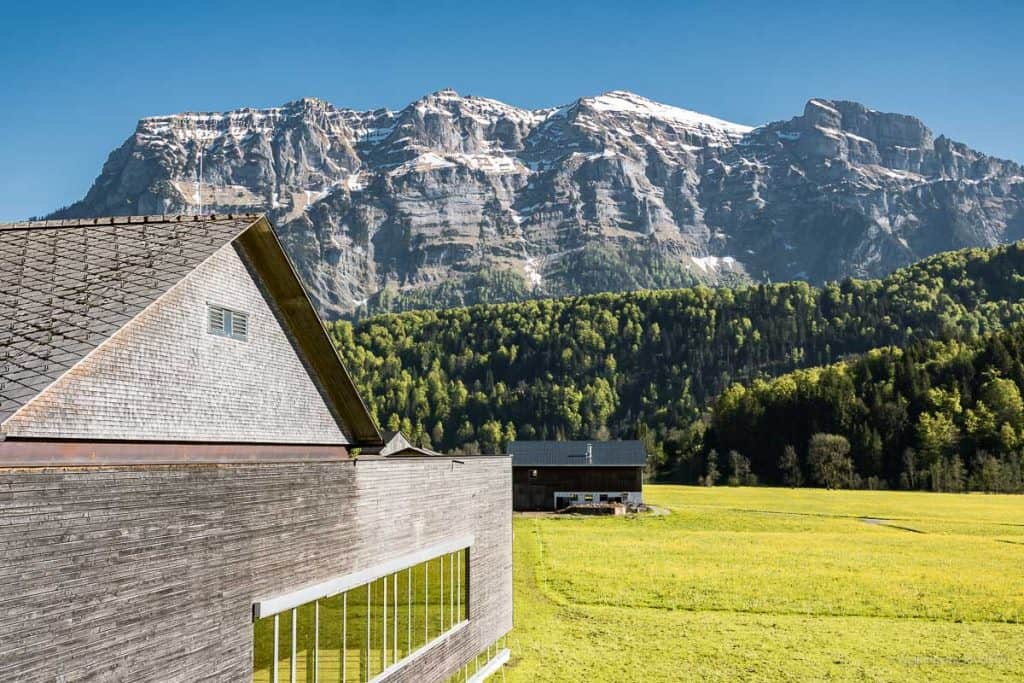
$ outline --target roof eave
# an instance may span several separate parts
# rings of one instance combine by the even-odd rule
[[[355,447],[384,446],[383,438],[369,410],[331,339],[294,267],[267,218],[263,214],[233,241],[240,248],[266,288],[285,324],[303,352],[304,359],[315,376],[339,424],[350,433]]]

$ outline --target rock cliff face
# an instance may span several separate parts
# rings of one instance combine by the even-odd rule
[[[814,282],[847,276],[876,276],[936,251],[1024,238],[1024,170],[1018,164],[989,157],[932,132],[914,117],[877,112],[854,102],[811,99],[800,117],[751,128],[616,91],[552,109],[530,111],[444,89],[398,110],[352,111],[310,98],[266,110],[243,109],[221,114],[184,114],[142,119],[133,135],[110,156],[86,198],[54,216],[267,211],[327,318],[390,307],[443,305],[627,288],[676,286],[696,282],[803,278]]]

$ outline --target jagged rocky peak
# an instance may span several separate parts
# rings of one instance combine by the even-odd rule
[[[773,135],[800,154],[827,163],[831,160],[842,161],[865,166],[877,166],[906,171],[920,172],[934,157],[935,143],[932,132],[917,118],[905,115],[880,112],[855,102],[812,98],[805,105],[803,114],[787,121],[768,125],[762,129],[761,136],[771,139]]]
[[[826,279],[875,276],[939,250],[1024,238],[1024,172],[1018,164],[990,157],[933,133],[915,117],[878,112],[855,102],[814,98],[794,118],[753,128],[617,90],[534,111],[444,88],[395,111],[343,109],[312,97],[269,108],[150,117],[110,156],[86,197],[54,217],[168,213],[267,211],[324,316],[347,316],[362,306],[426,306],[630,288],[728,283],[752,279]]]
[[[871,141],[880,149],[900,148],[929,150],[935,146],[932,132],[916,117],[901,114],[880,112],[856,102],[813,98],[807,102],[804,111],[804,118],[808,125],[849,133]]]
[[[510,105],[494,99],[472,95],[463,96],[453,89],[446,88],[427,95],[411,104],[411,108],[423,111],[446,112],[452,115],[473,117],[480,119],[482,123],[494,123],[503,118],[536,123],[539,118],[535,112]]]
[[[522,148],[523,140],[539,119],[535,113],[508,105],[492,99],[473,96],[462,96],[452,89],[444,89],[428,95],[414,102],[400,112],[390,137],[391,141],[428,148],[435,152],[474,154],[486,153],[495,148],[514,151]]]
[[[286,103],[279,107],[265,108],[241,108],[224,112],[187,112],[170,115],[148,117],[141,119],[137,127],[136,134],[145,138],[158,138],[182,143],[197,142],[206,146],[217,143],[240,142],[247,138],[273,136],[284,130],[307,126],[331,135],[352,136],[352,127],[368,118],[368,114],[338,108],[326,101],[316,98],[307,97]]]
[[[336,109],[334,105],[322,99],[315,97],[303,97],[286,103],[282,107],[284,110],[310,112],[321,112],[330,110],[332,111]]]

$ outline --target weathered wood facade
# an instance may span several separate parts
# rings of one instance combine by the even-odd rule
[[[620,502],[630,505],[642,504],[643,473],[647,459],[642,443],[635,441],[597,442],[569,441],[565,442],[517,441],[510,444],[513,470],[513,505],[515,510],[554,510],[580,503]]]
[[[642,491],[642,468],[634,467],[611,467],[591,468],[578,466],[574,467],[513,467],[513,505],[515,510],[553,510],[556,505],[555,495],[559,492],[604,492],[604,496],[612,492],[630,493]],[[598,500],[588,502],[603,502],[598,495]]]
[[[265,218],[259,216],[139,217],[0,226],[0,446],[0,680],[252,681],[255,606],[347,577],[459,540],[469,539],[467,619],[387,670],[381,680],[442,681],[511,629],[511,465],[508,457],[352,456],[354,449],[380,454],[385,444]]]
[[[361,569],[455,536],[472,534],[469,626],[392,680],[441,681],[512,627],[510,463],[508,457],[463,457],[461,466],[448,458],[409,457],[327,463],[307,463],[32,469],[0,468],[0,668],[0,679],[7,681],[249,681],[252,675],[253,602]]]

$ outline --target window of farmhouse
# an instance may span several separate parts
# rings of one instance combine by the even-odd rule
[[[254,683],[312,683],[316,681],[367,682],[404,661],[468,619],[468,548],[442,555],[332,596],[322,598],[256,621],[254,625]]]

